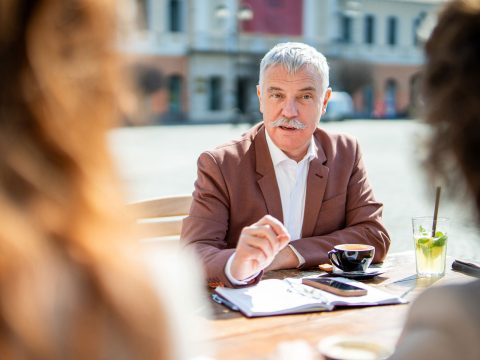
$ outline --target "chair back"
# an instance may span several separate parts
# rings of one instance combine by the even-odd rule
[[[175,195],[156,198],[137,202],[130,204],[131,209],[137,217],[137,223],[140,228],[142,238],[173,240],[179,240],[181,232],[182,221],[189,213],[192,197],[191,195]]]

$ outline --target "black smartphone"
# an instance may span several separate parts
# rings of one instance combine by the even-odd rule
[[[350,284],[344,283],[334,279],[330,278],[305,278],[301,280],[303,284],[317,288],[340,296],[350,297],[357,296],[362,296],[367,294],[367,290]]]

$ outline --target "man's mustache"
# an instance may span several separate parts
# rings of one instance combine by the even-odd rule
[[[296,119],[290,119],[290,120],[284,117],[282,117],[272,122],[271,125],[273,128],[282,126],[292,128],[299,129],[303,129],[307,126],[306,125]]]

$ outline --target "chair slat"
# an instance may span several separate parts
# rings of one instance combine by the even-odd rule
[[[163,238],[171,241],[171,239],[178,240],[180,237],[182,224],[182,220],[188,215],[192,201],[192,195],[178,195],[146,200],[130,204],[130,208],[137,217],[137,223],[144,239],[158,239]]]
[[[142,218],[153,218],[171,216],[175,216],[188,215],[192,199],[192,195],[179,195],[147,200],[131,204],[133,208]]]
[[[180,235],[181,231],[182,223],[182,219],[177,219],[169,221],[149,222],[137,222],[138,225],[142,227],[143,231],[156,237],[169,236]]]

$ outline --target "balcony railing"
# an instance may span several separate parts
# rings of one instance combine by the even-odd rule
[[[306,42],[313,46],[330,58],[339,58],[366,61],[370,62],[397,63],[417,65],[423,62],[423,54],[420,48],[413,45],[409,46],[399,45],[395,46],[332,42],[328,43],[320,42],[315,39],[307,39],[301,36],[297,37],[272,35],[263,35],[241,33],[228,36],[224,34],[206,33],[196,33],[192,34],[180,33],[155,32],[141,41],[137,41],[135,47],[144,50],[148,48],[150,53],[179,55],[191,52],[209,52],[233,54],[264,54],[277,43],[287,41],[297,41]]]

